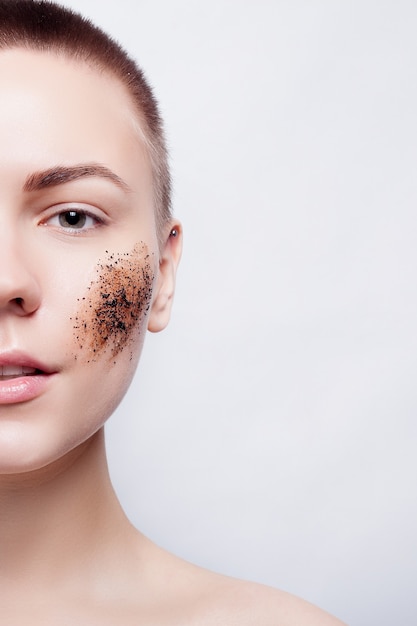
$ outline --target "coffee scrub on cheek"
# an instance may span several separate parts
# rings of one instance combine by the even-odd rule
[[[114,358],[133,343],[143,330],[143,323],[147,316],[151,303],[154,278],[153,261],[145,243],[137,243],[131,252],[122,253],[106,251],[106,255],[97,265],[95,275],[87,289],[86,295],[78,299],[78,312],[72,319],[75,340],[77,347],[76,360],[80,354],[88,362],[94,362],[96,357],[104,353],[108,353],[109,359]]]

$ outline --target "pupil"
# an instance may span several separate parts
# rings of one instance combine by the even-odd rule
[[[66,213],[66,219],[69,225],[76,225],[78,221],[79,217],[77,213],[73,211]]]

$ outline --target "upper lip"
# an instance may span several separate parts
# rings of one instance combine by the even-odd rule
[[[27,354],[18,350],[11,351],[0,352],[0,368],[7,367],[19,367],[38,370],[39,373],[48,374],[56,373],[56,369],[47,365]]]

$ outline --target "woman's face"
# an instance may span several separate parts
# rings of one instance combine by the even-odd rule
[[[0,473],[24,472],[42,467],[65,455],[97,431],[118,404],[132,379],[148,323],[158,331],[166,322],[170,286],[166,287],[163,267],[173,265],[161,259],[154,217],[151,169],[128,95],[116,80],[65,58],[17,49],[0,52],[0,219]],[[168,256],[176,244],[167,239]]]

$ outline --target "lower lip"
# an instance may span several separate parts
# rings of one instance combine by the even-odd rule
[[[34,399],[43,394],[47,387],[53,375],[51,374],[35,374],[37,375],[24,376],[6,380],[0,380],[0,405],[15,404],[29,401]]]

